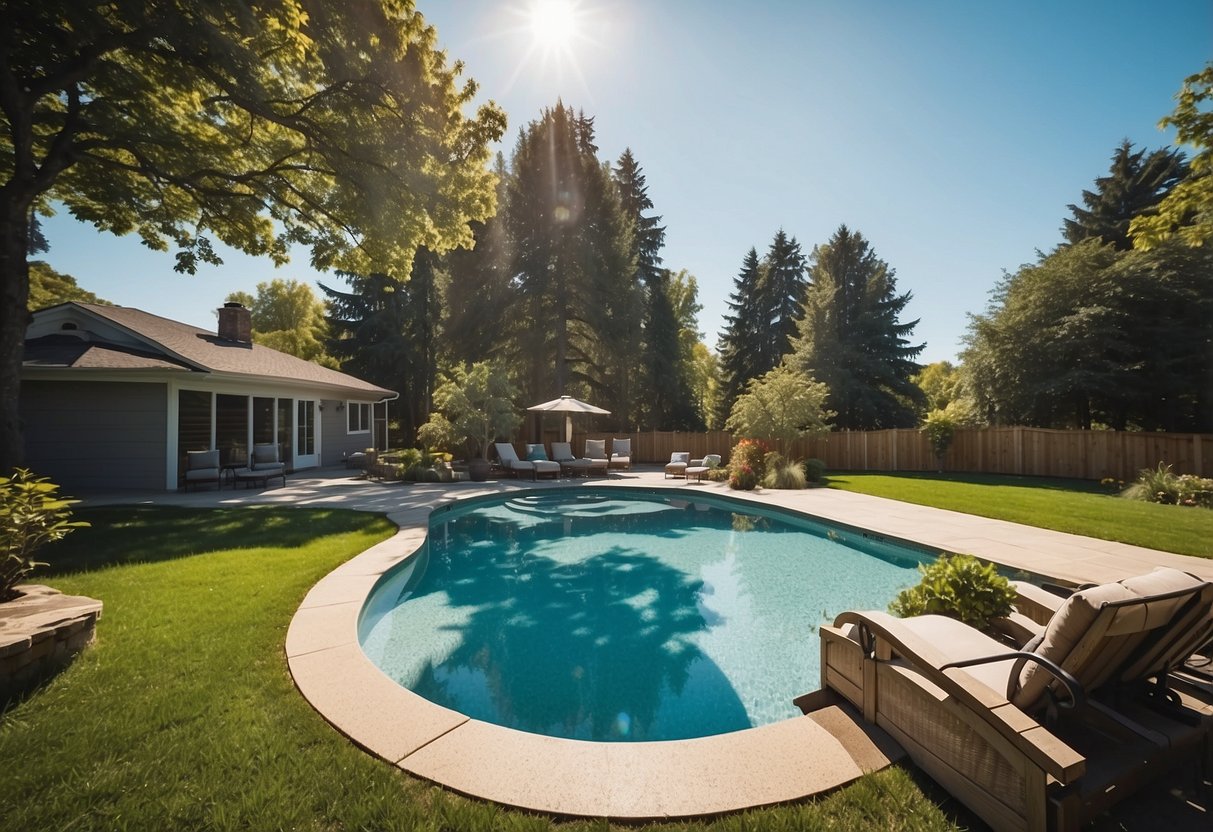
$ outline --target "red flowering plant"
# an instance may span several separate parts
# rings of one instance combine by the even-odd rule
[[[763,442],[751,439],[743,439],[735,445],[730,454],[729,471],[729,484],[731,488],[739,490],[753,490],[764,475],[764,461],[769,449]]]

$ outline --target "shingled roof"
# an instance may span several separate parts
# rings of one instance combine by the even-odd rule
[[[79,346],[68,344],[64,336],[47,336],[27,341],[24,365],[28,368],[62,367],[118,369],[186,369],[192,371],[254,377],[264,377],[332,388],[376,398],[391,397],[395,392],[348,375],[261,345],[222,339],[215,333],[128,307],[71,302],[65,304],[116,326],[146,345],[147,350],[95,341],[81,341],[70,336]]]

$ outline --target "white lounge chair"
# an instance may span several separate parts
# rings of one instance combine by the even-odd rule
[[[542,443],[527,443],[527,461],[532,464],[534,472],[533,479],[537,479],[540,474],[551,474],[554,478],[558,478],[563,470],[559,462],[548,459],[545,447]]]
[[[585,442],[585,458],[590,460],[590,468],[591,472],[597,471],[608,472],[609,462],[605,449],[605,440],[600,439],[596,440],[587,439]]]
[[[630,469],[631,453],[631,438],[625,439],[612,439],[612,449],[609,461],[609,469],[616,469],[625,470]]]
[[[690,458],[690,452],[673,452],[669,462],[665,465],[664,478],[675,477],[680,477],[685,478]]]
[[[565,442],[552,442],[552,460],[560,464],[562,474],[589,476],[591,465],[591,460],[574,456],[571,449],[571,443]]]

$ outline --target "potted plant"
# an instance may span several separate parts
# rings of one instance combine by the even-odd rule
[[[462,441],[468,450],[469,476],[473,481],[484,481],[489,473],[488,448],[497,437],[508,435],[517,428],[521,421],[511,398],[511,387],[503,369],[490,362],[478,362],[466,368],[457,366],[434,392],[436,410],[428,422],[419,429],[418,436],[427,445],[433,447],[451,447]]]

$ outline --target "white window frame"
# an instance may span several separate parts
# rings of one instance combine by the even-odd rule
[[[346,417],[347,421],[346,430],[347,435],[351,435],[370,434],[372,421],[371,416],[371,404],[366,402],[346,401]],[[359,423],[364,426],[360,429],[352,429],[350,424],[352,415],[355,412],[360,413]]]

